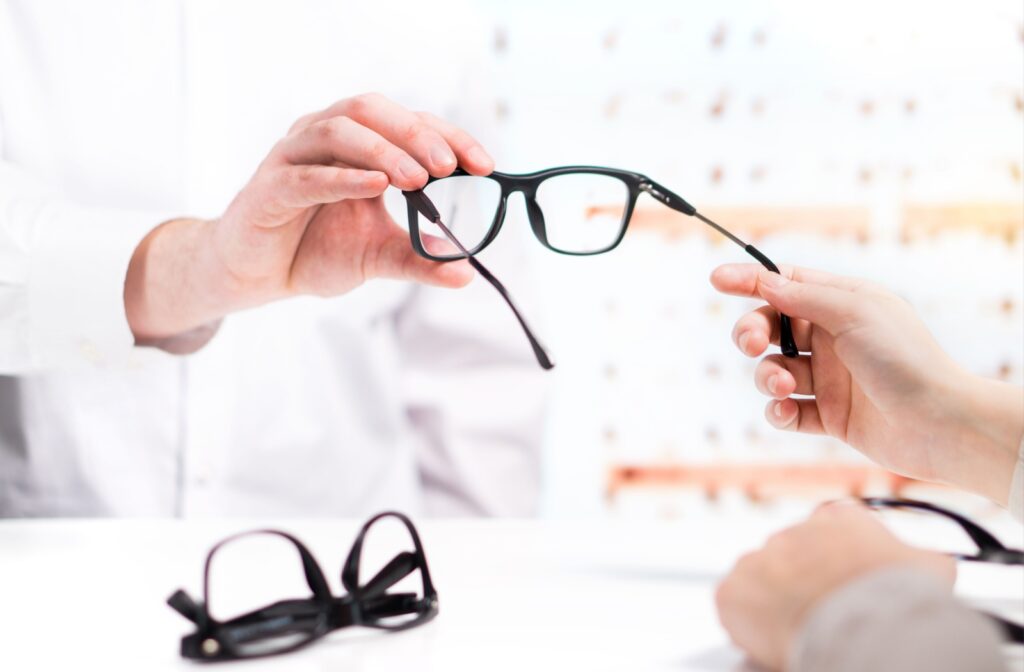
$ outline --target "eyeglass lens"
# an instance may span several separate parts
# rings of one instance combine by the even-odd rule
[[[549,177],[540,182],[532,195],[540,209],[540,213],[531,213],[544,221],[543,234],[549,247],[572,254],[591,254],[606,251],[616,245],[621,235],[630,195],[628,187],[621,179],[607,175],[592,173],[570,173]],[[493,222],[503,214],[502,192],[499,182],[485,177],[454,176],[430,182],[422,191],[436,207],[443,220],[468,250],[475,253],[492,232]],[[457,259],[462,255],[446,245],[446,236],[436,223],[421,213],[418,220],[419,241],[428,252],[440,258]]]
[[[323,609],[318,606],[304,570],[302,559],[290,539],[271,533],[256,533],[238,536],[219,545],[210,556],[206,579],[207,588],[206,607],[212,618],[227,625],[220,634],[220,646],[230,646],[233,655],[239,657],[263,656],[290,650],[317,637],[322,631],[325,624]],[[274,581],[268,581],[267,576],[274,576]]]

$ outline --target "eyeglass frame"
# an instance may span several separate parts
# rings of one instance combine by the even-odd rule
[[[289,653],[305,647],[336,630],[352,626],[359,626],[390,631],[404,630],[424,624],[437,616],[438,599],[418,532],[409,518],[401,513],[388,510],[373,516],[361,528],[343,566],[340,579],[348,594],[333,596],[317,560],[304,544],[288,532],[270,529],[251,530],[229,536],[212,547],[204,563],[203,600],[196,602],[181,588],[168,598],[167,604],[196,625],[196,631],[181,638],[180,655],[185,658],[205,662],[254,659]],[[216,620],[209,612],[210,572],[214,555],[224,546],[241,538],[263,534],[280,537],[290,542],[298,552],[312,597],[282,600],[223,621]],[[412,540],[414,551],[400,552],[363,585],[359,584],[360,558],[365,537],[373,525],[384,518],[396,518],[405,526]],[[272,651],[253,653],[242,653],[237,646],[245,641],[244,636],[263,630],[260,635],[284,634],[282,618],[293,619],[311,617],[316,621],[303,640]],[[387,593],[388,588],[419,570],[424,594],[419,598],[415,592]],[[414,618],[398,623],[387,623],[379,619],[415,614]]]
[[[932,513],[946,518],[958,524],[979,549],[973,554],[949,553],[951,557],[962,561],[1018,566],[1024,565],[1024,550],[1008,548],[989,531],[962,515],[929,502],[917,500],[877,497],[859,499],[871,509],[902,509]],[[1011,621],[991,612],[979,610],[981,614],[993,620],[1000,629],[1007,640],[1024,644],[1024,625]]]
[[[472,175],[460,168],[443,177],[430,176],[424,188],[402,192],[406,199],[410,240],[414,251],[422,257],[435,262],[446,262],[465,259],[493,285],[512,310],[524,331],[539,363],[543,369],[553,368],[553,364],[503,286],[475,257],[496,238],[504,222],[508,198],[517,191],[523,193],[531,228],[540,243],[554,252],[571,256],[591,256],[608,252],[618,246],[624,237],[641,193],[645,193],[670,208],[689,216],[694,216],[738,245],[771,272],[780,273],[779,267],[755,247],[705,216],[683,198],[641,173],[607,167],[578,165],[557,167],[523,174],[514,174],[495,171],[486,176]],[[601,249],[583,252],[566,251],[552,246],[548,240],[543,212],[536,200],[537,189],[545,179],[569,174],[593,174],[616,178],[625,184],[628,198],[617,237],[613,243]],[[439,212],[424,190],[427,185],[452,177],[469,177],[494,180],[501,188],[498,206],[487,233],[478,245],[467,249],[442,222]],[[460,254],[446,255],[433,255],[424,248],[420,235],[419,215],[437,225],[458,250]],[[799,356],[789,316],[780,313],[780,346],[783,355],[791,359]]]

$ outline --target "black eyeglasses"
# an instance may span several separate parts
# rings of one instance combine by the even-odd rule
[[[779,273],[778,267],[756,248],[704,216],[682,198],[643,174],[611,168],[588,166],[568,166],[517,175],[494,172],[484,177],[470,175],[459,168],[448,177],[432,178],[422,190],[403,192],[407,200],[409,231],[414,250],[423,257],[440,262],[465,259],[494,286],[512,310],[524,331],[542,368],[551,369],[553,364],[502,284],[474,257],[495,239],[503,224],[510,195],[522,192],[533,233],[543,246],[558,253],[579,256],[602,254],[615,248],[623,239],[640,194],[645,193],[670,208],[699,219],[738,245],[770,271]],[[788,357],[798,356],[789,316],[780,315],[780,341],[783,354]],[[458,239],[444,222],[436,204],[440,204],[450,223],[459,212]],[[456,249],[441,250],[437,242],[446,240]]]
[[[867,506],[878,509],[900,509],[935,514],[955,522],[966,534],[978,548],[975,553],[950,553],[952,557],[963,561],[1009,565],[1024,565],[1024,550],[1007,548],[990,532],[967,518],[944,508],[924,501],[884,498],[867,498],[860,500]],[[1024,643],[1024,626],[983,610],[981,613],[995,621],[1002,631],[1004,638],[1017,643]]]
[[[332,596],[323,572],[310,552],[299,540],[287,533],[275,530],[258,530],[231,536],[214,546],[208,554],[204,567],[203,602],[197,602],[180,589],[167,600],[170,606],[196,625],[196,631],[181,639],[181,656],[200,661],[221,661],[254,658],[290,652],[305,646],[335,630],[351,626],[359,626],[394,631],[416,627],[434,618],[438,612],[438,597],[431,580],[420,538],[411,521],[399,512],[384,512],[373,517],[362,527],[342,569],[341,581],[348,593],[339,597]],[[282,600],[224,621],[218,621],[210,614],[210,569],[214,555],[226,545],[242,538],[256,535],[270,535],[285,539],[297,550],[312,597]],[[365,536],[374,524],[385,518],[399,519],[409,533],[414,550],[398,553],[365,583],[360,583],[360,565]],[[420,586],[418,592],[389,592],[393,585],[419,571]]]

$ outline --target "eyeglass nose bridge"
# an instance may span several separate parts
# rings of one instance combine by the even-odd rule
[[[477,248],[477,250],[482,250],[490,245],[497,236],[503,226],[507,211],[508,203],[507,205],[508,198],[511,192],[506,192],[503,188],[499,201],[490,229],[484,239]]]
[[[483,248],[494,239],[501,228],[508,211],[508,199],[517,193],[521,193],[526,210],[530,226],[536,238],[545,246],[549,247],[546,231],[546,221],[542,210],[536,199],[537,190],[541,181],[533,181],[502,185],[502,191],[497,212],[495,216],[495,222]]]
[[[546,233],[546,224],[543,212],[533,194],[529,195],[524,192],[524,199],[531,228],[536,238],[546,247],[550,247]]]

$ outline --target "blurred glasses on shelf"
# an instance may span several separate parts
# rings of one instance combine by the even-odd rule
[[[197,602],[181,589],[168,598],[169,605],[196,626],[195,632],[182,637],[180,653],[184,658],[211,662],[254,658],[290,652],[305,646],[338,629],[357,626],[393,631],[408,629],[428,622],[438,614],[438,601],[419,536],[411,521],[401,513],[385,512],[375,516],[363,525],[342,568],[341,581],[348,594],[333,597],[321,568],[305,545],[288,533],[275,530],[259,530],[233,535],[216,544],[208,554],[204,567],[203,601]],[[211,614],[211,590],[218,582],[227,598],[238,598],[238,592],[256,591],[267,582],[259,579],[268,566],[264,553],[241,555],[245,563],[232,565],[228,574],[218,574],[218,581],[211,581],[213,560],[242,541],[260,537],[262,542],[277,540],[293,548],[310,594],[304,597],[283,599],[221,620]],[[376,565],[377,571],[364,581],[364,543],[370,528],[383,519],[398,519],[413,549],[397,553],[387,562]],[[245,578],[250,584],[241,586],[242,591],[231,591],[223,579],[232,576]],[[402,581],[408,588],[393,590]]]
[[[866,498],[861,500],[864,504],[873,509],[901,514],[924,514],[927,518],[929,536],[944,544],[943,551],[958,560],[970,562],[1017,566],[1024,566],[1024,550],[1008,548],[989,531],[962,515],[928,502],[913,500],[886,498]],[[980,612],[996,622],[1007,640],[1024,644],[1024,626],[987,611]],[[903,525],[908,532],[911,521],[886,514],[886,520],[899,528]],[[926,522],[919,517],[914,523],[918,526]]]
[[[505,288],[475,257],[496,238],[504,222],[510,196],[518,191],[523,194],[531,229],[539,242],[554,252],[576,256],[597,255],[613,250],[622,241],[640,195],[645,194],[672,209],[697,218],[739,246],[771,272],[779,272],[778,266],[756,248],[704,216],[682,198],[643,174],[618,169],[590,166],[567,166],[523,174],[492,173],[487,176],[473,176],[458,168],[451,176],[431,179],[423,189],[403,192],[407,200],[408,226],[413,248],[421,257],[440,262],[466,259],[501,295],[514,313],[529,341],[539,364],[546,370],[554,367],[548,354],[535,336]],[[790,358],[798,355],[789,317],[780,315],[780,341],[783,354]]]

